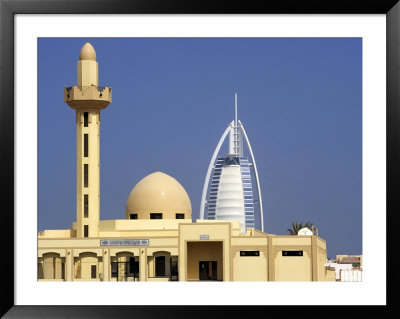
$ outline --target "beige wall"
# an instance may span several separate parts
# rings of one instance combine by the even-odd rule
[[[223,242],[187,242],[187,280],[199,280],[199,261],[217,261],[217,280],[223,280]]]
[[[311,259],[309,255],[306,251],[303,251],[303,256],[282,256],[282,249],[276,253],[275,258],[275,281],[312,281],[312,268]]]
[[[318,281],[325,281],[327,280],[326,275],[326,270],[325,265],[327,261],[327,259],[326,250],[320,247],[318,247],[317,249],[318,253],[317,255],[318,263],[317,261],[318,267],[318,271],[317,269],[318,275]]]
[[[325,280],[328,281],[336,281],[336,276],[335,269],[326,268],[328,269],[326,269]]]
[[[125,220],[101,221],[106,231],[99,234],[108,236],[93,238],[61,237],[62,231],[47,231],[38,236],[38,280],[54,280],[60,276],[62,263],[65,263],[65,280],[98,280],[101,273],[105,281],[117,280],[111,277],[111,263],[116,257],[133,256],[139,261],[139,281],[153,280],[155,273],[154,256],[165,253],[166,257],[166,276],[170,273],[169,255],[178,261],[179,281],[194,280],[199,280],[199,261],[218,261],[218,280],[231,281],[321,281],[328,280],[327,272],[324,265],[326,261],[326,242],[316,236],[277,236],[253,231],[244,235],[234,232],[236,224],[224,221],[203,221],[199,223],[192,223],[180,220],[167,222],[165,230],[159,220],[149,221],[148,227],[143,223],[136,229],[133,224],[138,221]],[[140,238],[149,239],[149,246],[136,247],[100,247],[100,240],[109,238]],[[303,250],[303,257],[282,257],[282,250]],[[240,257],[240,250],[260,250],[260,257]],[[91,278],[91,265],[96,265],[96,279]],[[68,230],[65,235],[71,234]]]
[[[87,280],[94,279],[98,279],[99,277],[99,262],[101,262],[101,256],[100,258],[94,253],[90,252],[80,253],[79,257],[76,257],[75,264],[75,278],[78,279],[83,279]],[[96,278],[91,278],[91,274],[92,266],[96,266]]]
[[[96,86],[98,85],[98,64],[96,61],[88,60],[81,60],[77,62],[77,74],[78,86],[81,87],[81,86],[85,87],[93,85]]]
[[[222,276],[223,280],[227,281],[231,280],[230,273],[230,264],[231,260],[230,251],[231,243],[230,243],[232,227],[232,224],[228,222],[210,222],[183,224],[179,224],[179,256],[183,257],[179,259],[179,280],[182,281],[189,280],[187,273],[187,260],[188,256],[187,247],[187,242],[220,242],[224,243],[222,246],[223,251],[222,272]],[[199,239],[202,235],[206,235],[208,239]],[[217,269],[220,269],[219,264]]]
[[[260,256],[248,256],[240,257],[240,250],[235,253],[233,260],[233,281],[267,281],[267,258],[264,252],[260,250]],[[252,250],[257,250],[256,248]]]

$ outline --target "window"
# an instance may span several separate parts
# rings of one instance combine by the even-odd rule
[[[84,157],[88,157],[88,134],[84,134]]]
[[[84,164],[84,187],[88,187],[88,164]]]
[[[84,127],[88,127],[88,112],[84,112]]]
[[[170,277],[172,282],[173,281],[178,281],[178,261],[176,260],[171,260]]]
[[[84,197],[84,218],[88,218],[88,194],[85,194]]]
[[[293,250],[289,251],[282,251],[282,256],[303,256],[303,251],[296,251]]]
[[[130,219],[138,219],[138,214],[134,213],[136,214],[130,214]]]
[[[118,262],[111,262],[111,277],[118,277]]]
[[[162,213],[150,213],[150,219],[162,219]]]
[[[84,237],[88,237],[89,230],[89,226],[88,225],[84,225]]]
[[[97,278],[97,266],[95,265],[91,265],[91,278],[93,279]]]
[[[135,260],[135,258],[134,257],[130,257],[129,260],[129,272],[136,278],[140,277],[139,276],[139,262]]]
[[[161,276],[161,277],[165,276],[165,256],[158,256],[160,257],[155,257],[155,275],[156,277]]]
[[[254,256],[260,256],[260,252],[258,251],[240,251],[240,255],[241,257]]]
[[[229,156],[225,158],[224,163],[226,165],[240,165],[239,157],[235,156]]]
[[[62,262],[61,265],[61,279],[65,279],[65,262]]]
[[[176,213],[176,219],[184,219],[184,214],[178,213]]]

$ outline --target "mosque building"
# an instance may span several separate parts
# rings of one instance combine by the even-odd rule
[[[77,85],[64,89],[64,100],[76,113],[77,137],[77,175],[76,220],[69,229],[40,231],[38,235],[38,281],[270,281],[325,281],[332,277],[326,267],[326,242],[309,230],[304,230],[296,236],[268,234],[264,232],[260,185],[254,156],[243,125],[237,118],[237,107],[235,118],[225,131],[211,159],[204,185],[199,219],[193,222],[191,201],[184,187],[173,177],[158,171],[142,178],[132,189],[127,200],[124,219],[100,220],[100,133],[100,112],[112,102],[111,87],[100,87],[98,83],[98,65],[94,48],[88,41],[82,48],[77,66]],[[222,143],[229,133],[229,153],[218,157]],[[249,149],[250,157],[243,156],[243,136]],[[258,216],[261,230],[257,229],[255,220]]]

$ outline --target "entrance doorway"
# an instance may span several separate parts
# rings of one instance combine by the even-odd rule
[[[217,261],[199,261],[199,280],[217,280]]]
[[[158,277],[164,277],[165,275],[165,256],[157,256],[159,257],[155,257],[155,276]]]
[[[117,261],[111,262],[111,277],[116,278],[117,278],[117,281],[137,281],[139,277],[139,262],[133,257],[120,257],[127,261]]]
[[[182,279],[187,281],[210,280],[224,281],[223,241],[194,241],[192,242],[187,242],[187,251],[186,276]]]

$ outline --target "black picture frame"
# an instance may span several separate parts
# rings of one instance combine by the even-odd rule
[[[212,315],[224,317],[228,315],[235,317],[252,315],[290,315],[303,314],[307,316],[320,315],[328,315],[349,317],[360,316],[360,312],[367,312],[374,316],[380,314],[386,317],[391,317],[398,312],[395,306],[396,299],[395,290],[398,286],[399,278],[394,272],[395,263],[393,251],[396,241],[394,230],[399,206],[397,198],[399,179],[398,167],[400,162],[399,146],[400,126],[400,65],[399,61],[400,51],[400,5],[397,0],[311,0],[229,1],[193,0],[189,1],[179,0],[61,0],[44,1],[38,0],[0,0],[0,60],[1,65],[0,78],[0,178],[3,188],[1,194],[2,248],[0,267],[1,306],[0,313],[5,318],[113,318],[136,317],[140,318],[177,317],[204,318]],[[386,146],[387,166],[386,170],[387,190],[386,216],[387,220],[386,239],[387,243],[386,252],[387,278],[381,279],[387,282],[387,306],[305,306],[211,306],[33,306],[15,305],[14,270],[14,177],[15,171],[14,134],[14,19],[16,14],[123,14],[299,14],[385,14],[387,26],[386,40],[387,58],[387,102],[386,111],[387,135]],[[378,251],[375,256],[380,256]]]

